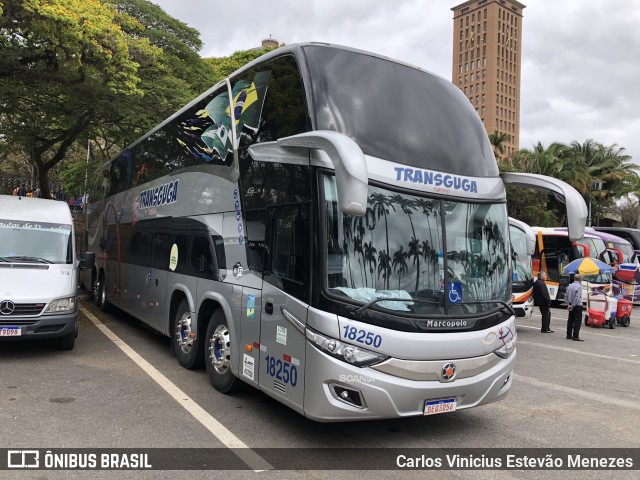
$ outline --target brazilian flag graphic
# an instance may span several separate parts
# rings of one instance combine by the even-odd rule
[[[251,82],[243,80],[237,81],[232,90],[236,135],[238,139],[245,128],[255,133],[258,129],[267,88],[272,72],[257,72]],[[201,138],[211,151],[215,150],[221,158],[225,158],[227,153],[233,151],[231,128],[231,108],[226,94],[221,94],[213,99],[204,109],[208,116],[213,120],[213,124],[203,132]]]

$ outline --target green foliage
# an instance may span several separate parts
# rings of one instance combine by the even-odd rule
[[[219,81],[253,60],[273,49],[266,48],[264,49],[255,50],[237,51],[227,57],[211,58],[204,59],[211,66],[213,73],[213,77],[214,83]]]
[[[172,113],[211,84],[211,69],[197,54],[201,44],[197,31],[169,16],[157,6],[145,0],[102,1],[98,0],[3,0],[0,22],[0,103],[4,107],[0,113],[0,152],[27,155],[44,195],[49,194],[48,173],[64,159],[82,161],[82,155],[74,155],[74,145],[78,142],[85,145],[87,138],[105,137],[99,144],[116,151]]]
[[[546,147],[539,142],[532,150],[522,149],[511,156],[507,163],[500,166],[504,170],[541,174],[560,179],[571,185],[582,194],[587,204],[591,203],[592,215],[592,223],[596,224],[598,218],[616,206],[616,200],[630,193],[640,191],[640,180],[636,172],[640,167],[632,162],[630,156],[624,154],[624,149],[614,146],[606,146],[589,139],[581,144],[575,141],[568,145],[556,142]],[[546,202],[526,195],[516,195],[512,193],[509,197],[511,215],[531,225],[546,226],[564,224],[564,206],[550,198]]]

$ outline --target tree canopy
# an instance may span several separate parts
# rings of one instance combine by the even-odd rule
[[[145,0],[100,1],[94,0],[3,0],[0,20],[0,48],[4,54],[0,57],[0,128],[3,134],[0,140],[0,154],[24,152],[35,171],[43,196],[49,195],[48,172],[68,155],[72,146],[80,139],[83,144],[92,131],[107,134],[117,145],[132,140],[205,88],[211,71],[196,53],[201,45],[198,32],[166,14],[162,9]]]

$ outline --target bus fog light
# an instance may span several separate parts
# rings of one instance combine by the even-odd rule
[[[512,338],[503,345],[494,351],[495,354],[502,358],[507,358],[514,352],[515,348],[515,338]]]

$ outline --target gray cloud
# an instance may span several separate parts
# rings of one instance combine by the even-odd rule
[[[528,148],[540,141],[546,145],[554,141],[567,142],[591,138],[609,145],[618,144],[640,164],[640,91],[638,87],[640,76],[640,36],[636,33],[640,20],[640,3],[623,0],[525,0],[522,47],[521,116],[520,146]],[[273,0],[269,2],[226,2],[202,0],[155,0],[168,13],[200,31],[204,44],[202,56],[226,56],[236,51],[255,47],[269,35],[287,44],[310,41],[330,42],[371,51],[407,62],[451,79],[453,13],[450,8],[462,2],[447,0],[397,0],[393,2],[374,0]]]

